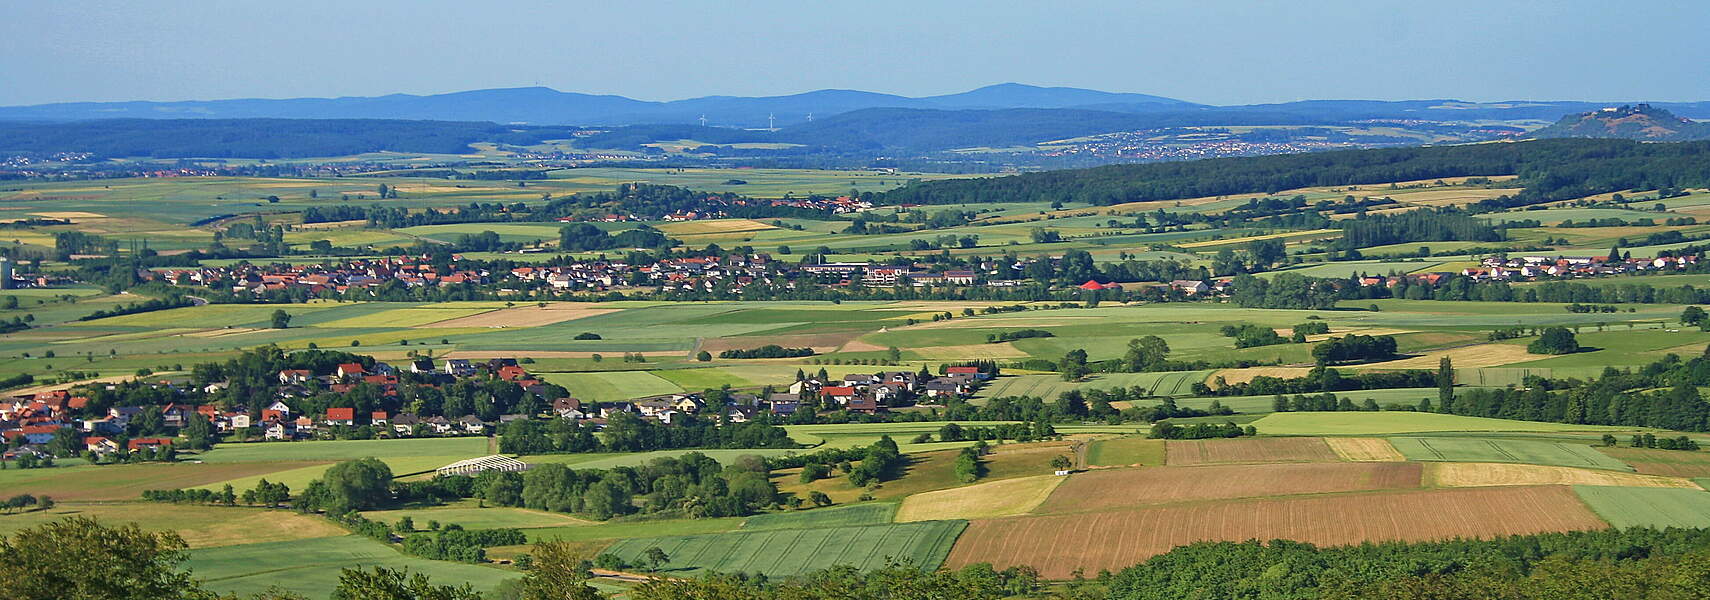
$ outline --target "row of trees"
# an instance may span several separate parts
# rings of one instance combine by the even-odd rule
[[[499,440],[501,452],[517,454],[604,452],[634,452],[687,448],[800,448],[783,428],[772,424],[769,417],[763,415],[752,421],[741,423],[723,423],[686,414],[675,417],[671,425],[661,425],[625,411],[609,416],[604,428],[567,419],[513,421],[505,426]]]

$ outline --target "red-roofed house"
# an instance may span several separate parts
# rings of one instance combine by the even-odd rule
[[[857,396],[856,388],[849,386],[825,386],[820,389],[820,393],[822,397],[831,399],[841,404],[846,404]]]
[[[129,441],[127,445],[128,450],[134,452],[146,448],[158,448],[172,445],[172,439],[168,438],[137,438]]]
[[[497,373],[500,379],[508,381],[516,381],[527,377],[528,374],[525,369],[518,366],[504,366],[499,369]]]
[[[340,378],[351,378],[358,377],[365,374],[365,370],[360,363],[345,363],[337,366],[336,373]]]
[[[1110,284],[1101,284],[1094,280],[1088,280],[1087,282],[1078,286],[1081,289],[1091,291],[1097,291],[1107,289],[1119,289],[1121,285],[1113,282]]]
[[[354,408],[344,407],[346,408],[328,408],[327,410],[325,422],[330,425],[354,425]]]
[[[118,450],[118,446],[114,441],[107,437],[91,436],[84,439],[88,451],[96,452],[98,454],[108,454]]]

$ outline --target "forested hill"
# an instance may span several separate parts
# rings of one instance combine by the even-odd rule
[[[1532,132],[1529,137],[1542,138],[1581,137],[1628,139],[1654,141],[1686,141],[1710,139],[1710,123],[1700,123],[1680,117],[1669,111],[1646,104],[1632,106],[1620,106],[1565,116],[1552,125]]]
[[[1623,190],[1710,186],[1710,142],[1649,143],[1621,140],[1555,139],[1505,143],[1341,151],[1142,164],[1111,165],[1084,169],[1039,172],[996,178],[948,180],[915,184],[882,194],[884,203],[942,204],[987,202],[1074,201],[1103,205],[1248,193],[1273,193],[1301,187],[1359,185],[1465,176],[1518,175],[1526,190],[1503,204],[1514,206]]]
[[[506,126],[482,122],[424,121],[361,119],[120,119],[63,123],[0,123],[0,152],[91,152],[105,157],[207,158],[291,158],[337,156],[383,151],[457,154],[467,152],[471,143],[481,141],[514,144],[532,144],[544,139],[569,137],[566,128]]]

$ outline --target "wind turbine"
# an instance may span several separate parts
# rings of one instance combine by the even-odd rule
[[[808,113],[806,119],[809,123],[813,121],[813,115],[810,111],[810,113]]]
[[[775,118],[773,114],[769,113],[768,118],[768,129],[776,131],[775,124]]]
[[[704,114],[699,117],[700,126],[706,127],[707,119]]]

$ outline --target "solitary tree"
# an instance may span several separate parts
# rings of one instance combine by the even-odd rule
[[[1705,321],[1707,317],[1707,313],[1702,308],[1695,306],[1688,306],[1683,311],[1680,318],[1680,322],[1684,325],[1693,326],[1699,325]]]
[[[669,557],[665,551],[656,546],[651,546],[645,550],[645,559],[649,565],[650,571],[656,572],[665,564],[669,561]]]
[[[1051,459],[1050,463],[1054,470],[1061,471],[1067,470],[1072,466],[1072,462],[1067,456],[1061,455],[1057,455]]]
[[[1445,355],[1440,361],[1436,382],[1439,389],[1439,406],[1446,412],[1450,409],[1454,396],[1454,372],[1451,359]]]
[[[1572,331],[1566,328],[1557,326],[1544,329],[1540,337],[1529,344],[1527,348],[1531,354],[1570,354],[1578,351],[1580,347]]]

